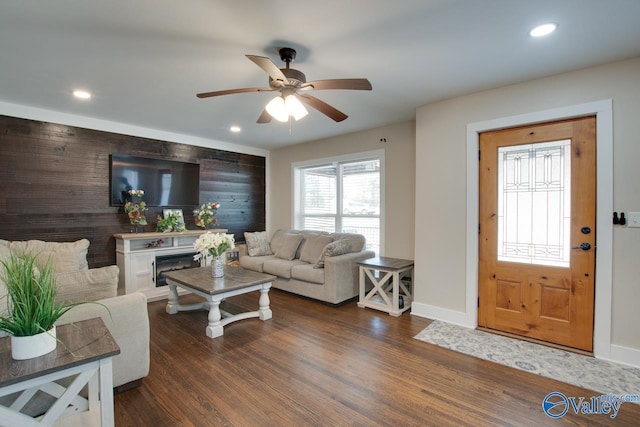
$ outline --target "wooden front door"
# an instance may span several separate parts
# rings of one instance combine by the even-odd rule
[[[593,351],[593,324],[595,277],[596,147],[595,116],[488,132],[480,134],[479,273],[478,322],[480,326],[588,351]]]

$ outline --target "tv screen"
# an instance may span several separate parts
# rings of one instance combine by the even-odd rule
[[[167,160],[139,157],[123,154],[111,154],[111,206],[123,205],[130,197],[127,190],[136,189],[144,190],[143,200],[150,206],[174,207],[195,205],[199,205],[199,164]]]

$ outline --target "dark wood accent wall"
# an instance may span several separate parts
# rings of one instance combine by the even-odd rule
[[[19,240],[74,241],[85,237],[91,242],[88,258],[90,268],[115,264],[115,248],[114,233],[130,232],[131,228],[122,207],[110,207],[110,169],[109,154],[116,153],[200,163],[200,202],[217,201],[222,205],[217,214],[220,226],[235,234],[237,240],[243,240],[244,231],[265,230],[265,161],[264,157],[169,142],[0,115],[0,240]],[[151,207],[146,213],[148,223],[144,231],[154,231],[157,216],[163,208]],[[183,208],[187,228],[196,229],[193,219],[192,208]]]

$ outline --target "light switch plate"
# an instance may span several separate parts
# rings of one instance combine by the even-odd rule
[[[627,218],[627,226],[630,227],[640,227],[640,212],[628,212],[626,216]]]

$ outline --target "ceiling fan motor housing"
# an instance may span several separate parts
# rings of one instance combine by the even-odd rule
[[[296,51],[292,48],[285,47],[278,50],[281,60],[286,63],[286,68],[281,68],[280,70],[288,80],[289,84],[284,86],[288,86],[297,89],[299,88],[301,84],[306,83],[306,76],[301,71],[289,68],[289,64],[296,58]],[[277,90],[281,89],[283,85],[280,81],[274,81],[270,76],[269,83],[271,88]]]
[[[282,73],[286,76],[289,81],[290,85],[298,88],[301,84],[306,83],[306,78],[305,74],[298,70],[288,68],[284,69],[281,69]],[[274,79],[270,78],[270,85],[273,80]]]

